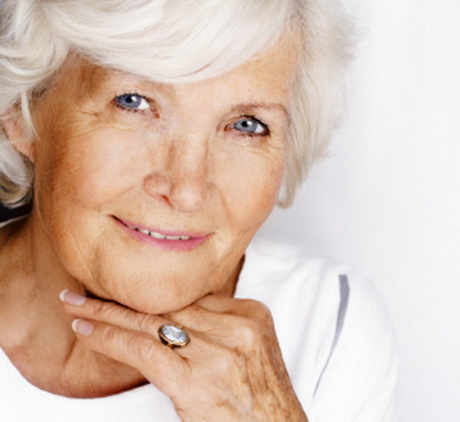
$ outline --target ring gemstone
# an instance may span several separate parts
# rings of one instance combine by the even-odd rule
[[[191,341],[188,335],[185,331],[181,329],[176,326],[170,324],[166,324],[161,326],[158,331],[160,339],[162,343],[172,348],[177,347],[184,347]]]

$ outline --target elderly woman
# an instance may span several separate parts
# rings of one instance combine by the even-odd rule
[[[287,206],[314,160],[322,154],[340,113],[342,93],[342,71],[348,55],[347,23],[337,1],[309,0],[97,0],[4,0],[0,4],[0,117],[1,121],[0,172],[2,203],[12,209],[30,201],[29,215],[7,222],[0,232],[0,420],[5,421],[269,421],[369,422],[394,421],[395,366],[391,334],[368,286],[347,276],[347,268],[303,256],[290,247],[251,241],[277,202]]]

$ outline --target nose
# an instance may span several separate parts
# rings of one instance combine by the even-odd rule
[[[167,203],[172,207],[178,211],[186,213],[192,213],[198,210],[209,195],[209,182],[208,178],[209,170],[209,159],[208,142],[206,138],[188,137],[183,136],[179,140],[175,140],[168,143],[168,153],[163,155],[164,162],[159,165],[144,181],[144,188],[147,194]]]

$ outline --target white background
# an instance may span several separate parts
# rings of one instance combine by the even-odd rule
[[[460,422],[460,237],[460,0],[347,0],[355,8],[362,39],[358,49],[358,58],[352,68],[349,118],[335,137],[329,158],[318,165],[297,198],[294,207],[287,211],[275,211],[261,232],[263,236],[300,244],[313,254],[333,258],[347,263],[373,280],[385,298],[396,328],[401,366],[401,406],[403,422]]]

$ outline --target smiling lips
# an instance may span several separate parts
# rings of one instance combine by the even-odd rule
[[[210,234],[205,234],[205,235],[180,232],[165,232],[144,227],[114,217],[115,222],[134,237],[139,240],[152,246],[154,246],[164,250],[186,251],[194,249],[200,245],[212,235]]]

